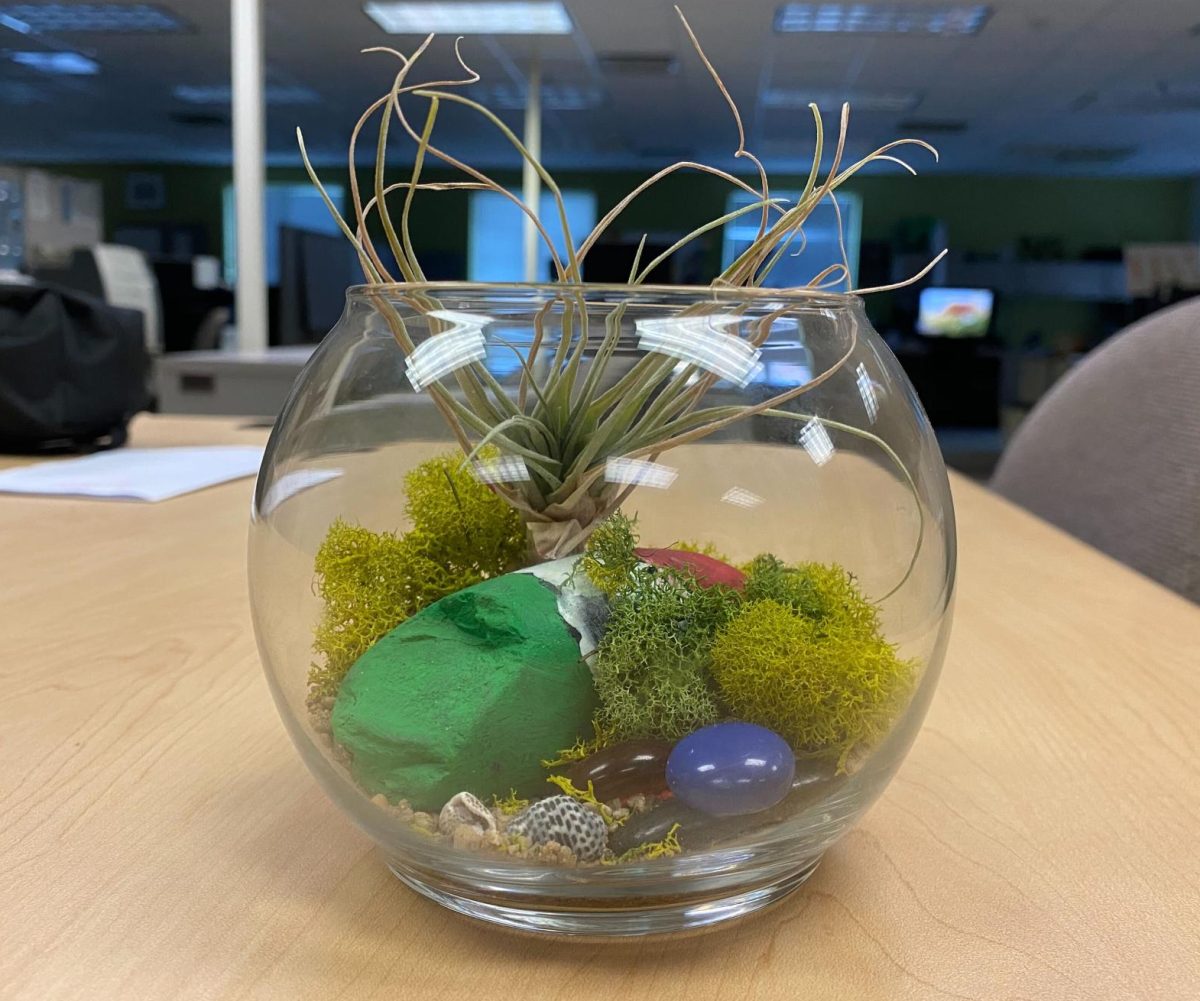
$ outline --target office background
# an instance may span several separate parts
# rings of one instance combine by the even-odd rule
[[[854,280],[860,287],[898,282],[946,246],[949,255],[920,286],[869,298],[869,316],[899,354],[941,433],[951,463],[987,476],[1006,439],[1038,400],[1080,357],[1128,324],[1198,290],[1200,221],[1200,14],[1185,3],[1128,4],[1103,0],[929,4],[696,2],[684,9],[745,117],[748,146],[763,158],[781,195],[801,188],[814,141],[807,101],[817,102],[832,133],[841,102],[851,102],[849,158],[900,135],[923,138],[941,149],[939,162],[915,150],[917,177],[877,164],[845,185],[841,197]],[[232,146],[229,7],[199,0],[164,3],[0,3],[0,195],[0,266],[103,295],[96,268],[72,255],[100,243],[134,247],[144,255],[156,286],[155,352],[234,351],[239,347]],[[740,171],[733,120],[667,2],[610,0],[557,5],[526,35],[489,21],[463,39],[462,58],[483,77],[473,91],[519,133],[533,64],[538,66],[544,160],[567,193],[574,222],[588,226],[635,183],[672,160],[695,159]],[[385,54],[359,54],[370,45],[412,49],[447,17],[445,5],[267,0],[264,6],[266,201],[266,279],[270,286],[268,345],[293,347],[317,342],[335,319],[356,264],[300,166],[294,128],[302,126],[312,158],[338,201],[346,197],[345,145],[359,110],[387,88],[397,63]],[[432,279],[519,280],[520,218],[497,195],[426,192],[414,205],[413,234]],[[738,204],[721,179],[684,171],[632,204],[592,259],[588,281],[621,280],[641,235],[658,248]],[[983,338],[952,348],[920,335],[920,287],[986,289],[994,297]],[[435,140],[517,190],[520,162],[504,139],[459,108],[440,117]],[[664,283],[704,283],[730,258],[739,238],[733,223],[704,237],[653,276]],[[838,256],[833,214],[827,204],[810,221],[806,256],[776,274],[778,284],[801,283]],[[160,401],[165,409],[229,410],[238,404],[218,399],[170,392],[185,373],[168,365]],[[421,78],[461,77],[448,36],[422,57]],[[1131,280],[1128,262],[1157,249],[1157,278]],[[359,183],[369,190],[370,134],[359,148]],[[390,160],[402,168],[411,147],[396,134]],[[427,180],[452,178],[431,164]]]

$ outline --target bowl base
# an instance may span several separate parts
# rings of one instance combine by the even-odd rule
[[[641,936],[674,935],[716,928],[758,912],[779,902],[797,889],[813,874],[820,862],[820,856],[801,868],[766,884],[728,895],[715,895],[710,898],[689,897],[680,901],[632,906],[549,906],[533,899],[528,906],[498,903],[465,895],[461,886],[431,880],[428,871],[417,871],[394,859],[388,860],[388,867],[406,886],[449,909],[470,918],[516,931],[536,934],[608,939]]]

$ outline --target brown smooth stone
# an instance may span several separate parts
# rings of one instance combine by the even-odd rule
[[[662,841],[678,823],[677,835],[684,852],[705,851],[719,846],[735,844],[790,818],[830,796],[849,779],[847,775],[836,775],[833,761],[802,760],[797,762],[798,771],[789,794],[778,804],[766,811],[751,815],[731,816],[714,816],[700,812],[673,798],[660,803],[647,812],[635,815],[610,835],[609,846],[617,855],[645,843]]]
[[[667,790],[666,763],[673,746],[671,742],[649,739],[623,741],[609,746],[570,766],[564,773],[576,788],[586,789],[589,780],[593,783],[595,794],[601,801],[627,798],[637,794],[654,796]]]

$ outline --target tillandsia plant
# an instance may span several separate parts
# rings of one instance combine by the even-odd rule
[[[850,107],[843,104],[829,170],[822,176],[827,144],[824,119],[816,104],[809,104],[816,132],[812,164],[800,196],[791,204],[772,196],[764,164],[747,147],[742,120],[734,101],[679,8],[675,8],[693,47],[728,107],[738,134],[735,156],[753,166],[758,182],[752,184],[714,165],[684,160],[661,168],[618,201],[580,241],[573,239],[559,185],[500,117],[459,90],[479,80],[454,43],[462,79],[412,83],[413,72],[435,36],[429,35],[409,56],[388,47],[364,50],[389,54],[400,62],[389,91],[369,106],[353,128],[348,158],[353,217],[343,218],[321,184],[297,132],[305,167],[360,260],[372,301],[385,320],[413,372],[429,345],[456,329],[424,275],[410,232],[410,215],[416,193],[487,189],[506,197],[519,208],[548,248],[556,279],[536,319],[532,342],[520,359],[521,375],[515,394],[501,386],[481,361],[459,365],[452,372],[457,392],[445,383],[451,372],[435,370],[422,383],[469,462],[489,446],[521,460],[529,476],[518,483],[491,483],[492,488],[520,512],[528,528],[532,558],[548,559],[576,552],[597,524],[619,507],[634,485],[611,482],[603,476],[610,459],[653,458],[758,414],[824,426],[871,441],[894,463],[916,496],[912,476],[893,450],[878,436],[846,424],[783,407],[830,379],[854,354],[854,334],[845,355],[807,381],[754,404],[706,407],[704,398],[720,377],[709,368],[666,351],[650,350],[609,386],[606,375],[620,341],[625,302],[614,306],[596,331],[585,300],[583,262],[596,243],[634,200],[676,171],[697,171],[713,175],[754,197],[752,202],[701,225],[645,263],[643,237],[628,278],[630,286],[642,285],[659,264],[695,240],[743,215],[758,214],[756,239],[709,284],[713,295],[678,312],[678,335],[701,335],[704,317],[732,310],[728,290],[759,288],[783,256],[804,250],[804,225],[817,204],[829,198],[840,219],[836,190],[870,163],[887,161],[917,172],[893,150],[914,145],[937,155],[933,147],[919,139],[898,139],[849,164],[844,162]],[[465,106],[492,125],[536,172],[552,198],[565,241],[565,254],[559,253],[537,211],[490,176],[436,146],[431,140],[441,107],[447,103]],[[905,283],[853,290],[843,242],[841,262],[824,269],[803,286],[780,294],[842,289],[862,293],[899,287],[924,277],[942,255]],[[373,192],[364,200],[355,172],[357,143],[364,129],[378,115]],[[389,135],[395,126],[416,145],[407,179],[390,181],[385,166]],[[725,332],[742,352],[756,353],[787,306],[747,322],[744,335]],[[394,304],[398,299],[425,317],[430,337],[418,345]],[[422,181],[425,165],[432,157],[466,176],[460,181]],[[375,217],[399,272],[393,275],[375,244],[368,224]],[[423,124],[410,119],[409,101],[424,101]],[[397,221],[392,202],[401,203]]]

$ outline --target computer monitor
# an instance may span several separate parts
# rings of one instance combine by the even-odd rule
[[[321,340],[337,321],[344,307],[346,287],[364,282],[354,247],[340,235],[325,234],[282,225],[279,229],[279,318],[276,342],[285,345],[315,343]]]
[[[987,289],[925,287],[920,292],[916,330],[920,334],[933,337],[968,338],[986,337],[990,329],[994,302],[993,292]]]

